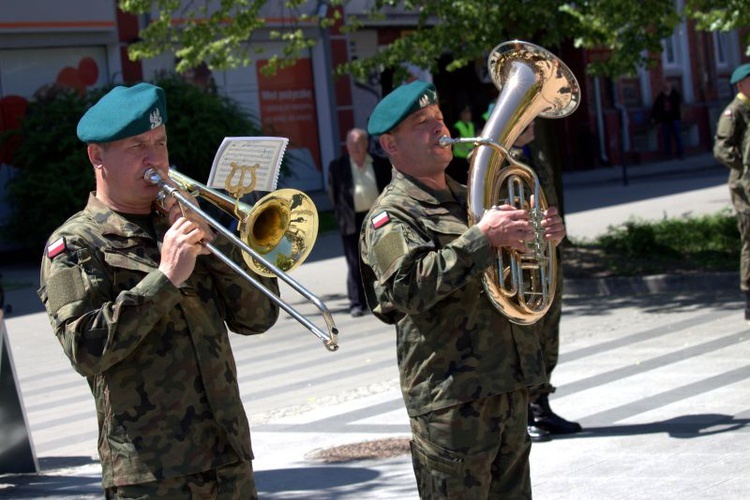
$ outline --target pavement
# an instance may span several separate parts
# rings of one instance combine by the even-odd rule
[[[744,305],[737,287],[737,273],[723,273],[690,280],[664,276],[621,282],[614,280],[566,280],[561,335],[561,357],[552,379],[559,389],[550,399],[556,412],[583,425],[584,432],[533,445],[531,456],[533,495],[539,499],[750,499],[750,396],[750,333],[741,313]],[[337,234],[321,234],[309,259],[292,276],[327,303],[341,332],[339,351],[330,352],[292,317],[283,317],[268,334],[233,340],[241,393],[251,422],[257,484],[261,499],[418,499],[409,456],[403,452],[387,458],[358,457],[350,451],[340,453],[347,459],[334,460],[341,446],[366,451],[383,441],[388,449],[400,449],[408,439],[409,428],[398,385],[393,329],[370,316],[349,317],[345,292],[345,266]],[[0,266],[11,311],[4,321],[38,466],[37,472],[0,474],[0,498],[100,499],[100,470],[96,450],[96,423],[92,398],[84,379],[75,374],[50,331],[47,319],[34,293],[39,281],[36,267],[3,261]],[[571,239],[591,239],[611,227],[632,218],[653,219],[714,213],[730,209],[725,170],[706,153],[682,160],[573,173],[564,175],[566,225]],[[284,284],[281,297],[316,322],[316,310]]]

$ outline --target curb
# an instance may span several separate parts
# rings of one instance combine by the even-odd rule
[[[679,292],[684,293],[694,293],[710,291],[727,291],[736,290],[739,294],[739,272],[718,272],[716,273],[679,274],[669,274],[629,277],[613,277],[590,279],[572,279],[564,281],[563,297],[590,296],[621,296],[641,294],[654,294]]]
[[[719,170],[728,170],[717,161],[711,153],[698,153],[687,157],[682,160],[664,160],[656,162],[628,165],[615,165],[607,167],[601,167],[591,170],[566,172],[562,173],[563,186],[567,188],[578,188],[606,184],[627,184],[629,180],[684,174],[688,172]]]

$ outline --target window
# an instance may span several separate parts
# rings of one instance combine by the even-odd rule
[[[680,28],[679,28],[670,37],[663,40],[662,43],[663,47],[662,58],[663,66],[666,68],[678,68],[681,66],[682,58],[678,36],[679,36]]]
[[[738,63],[740,58],[737,52],[737,36],[736,32],[727,32],[717,31],[712,33],[715,60],[717,69],[727,70],[733,67]]]

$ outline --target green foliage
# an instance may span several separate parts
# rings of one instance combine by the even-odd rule
[[[18,133],[23,137],[14,157],[17,167],[7,187],[7,200],[12,210],[3,237],[7,240],[17,242],[41,255],[41,248],[48,235],[62,222],[85,205],[87,193],[94,189],[94,176],[84,147],[77,138],[76,127],[79,119],[89,104],[90,99],[70,90],[51,88],[29,103],[26,116]]]
[[[670,36],[682,18],[675,10],[674,0],[651,0],[635,3],[630,0],[592,0],[587,2],[565,4],[561,6],[561,11],[577,19],[577,28],[574,32],[574,42],[577,47],[594,48],[603,48],[608,50],[601,60],[591,61],[588,71],[593,74],[613,76],[626,75],[634,76],[638,67],[652,67],[655,63],[654,55],[662,52],[661,40]]]
[[[412,18],[416,28],[372,56],[343,64],[336,68],[337,75],[351,74],[356,78],[364,80],[372,73],[388,68],[396,70],[396,79],[403,73],[402,64],[406,62],[434,70],[440,57],[447,53],[454,56],[448,70],[466,66],[485,59],[488,51],[503,41],[515,38],[535,42],[553,51],[564,42],[571,41],[578,47],[602,50],[602,57],[589,63],[588,71],[595,75],[615,77],[634,74],[639,67],[654,65],[653,57],[662,51],[661,40],[671,35],[681,19],[695,19],[699,29],[728,31],[750,25],[750,0],[686,0],[683,13],[676,11],[674,0],[588,0],[577,2],[558,0],[510,0],[502,2],[489,2],[485,0],[372,0],[359,18],[348,16],[343,31],[357,31],[368,21],[383,20],[385,10],[396,10]],[[129,56],[134,59],[150,58],[165,53],[174,53],[178,58],[177,71],[182,72],[206,62],[211,69],[230,69],[249,65],[262,50],[251,46],[252,34],[267,28],[264,16],[284,18],[283,28],[269,30],[270,39],[282,42],[282,53],[269,58],[270,64],[262,70],[271,75],[278,68],[290,65],[316,43],[316,25],[326,30],[337,18],[335,7],[347,4],[347,0],[330,0],[325,3],[332,14],[321,16],[327,10],[318,8],[324,4],[300,0],[269,1],[265,0],[228,0],[200,2],[172,0],[120,0],[119,5],[123,11],[134,14],[153,14],[151,21],[140,33],[140,40],[129,47]]]
[[[706,31],[730,31],[747,27],[750,23],[750,1],[746,0],[687,0],[685,6],[686,16],[695,20],[697,28]],[[750,55],[750,32],[746,32],[745,37],[746,51],[746,55]]]
[[[88,159],[85,145],[78,140],[76,130],[78,121],[88,107],[99,99],[108,88],[93,91],[85,96],[59,88],[52,88],[29,103],[27,115],[16,133],[24,137],[14,157],[19,166],[8,184],[8,201],[12,209],[4,238],[39,252],[50,233],[70,216],[84,207],[89,193],[95,189],[93,170]],[[248,136],[259,135],[259,127],[253,119],[243,113],[233,101],[169,75],[153,82],[164,88],[167,98],[168,120],[167,127],[171,163],[180,167],[181,171],[201,182],[207,179],[216,150],[225,136]]]
[[[259,11],[267,4],[267,0],[224,0],[217,2],[189,2],[185,5],[178,0],[121,0],[118,5],[122,11],[133,14],[157,14],[139,34],[140,40],[128,46],[128,55],[133,60],[152,58],[164,53],[174,53],[177,59],[176,71],[182,73],[205,62],[209,68],[220,70],[249,66],[252,62],[252,55],[261,53],[249,43],[254,32],[267,26],[264,17]],[[284,30],[271,30],[270,38],[284,42],[282,58],[274,56],[269,67],[263,69],[263,73],[271,73],[277,68],[292,65],[298,57],[315,44],[297,25],[302,23],[321,22],[315,17],[300,11],[303,0],[285,0],[281,14],[290,18]],[[173,19],[180,19],[176,27]]]
[[[659,274],[675,269],[712,271],[735,270],[739,263],[740,238],[735,217],[727,211],[716,214],[690,218],[670,218],[655,222],[631,220],[621,225],[612,227],[591,246],[600,247],[609,266],[617,275]]]
[[[355,61],[339,66],[335,71],[340,75],[350,73],[359,78],[364,78],[371,72],[386,67],[396,69],[398,79],[402,61],[435,71],[440,57],[448,52],[454,58],[446,69],[451,70],[473,64],[478,60],[485,60],[489,51],[503,41],[517,39],[532,41],[551,49],[559,46],[576,29],[575,18],[562,12],[560,8],[562,3],[556,0],[520,0],[505,2],[488,2],[480,0],[448,1],[444,0],[404,1],[404,10],[415,9],[418,13],[418,28],[380,50],[372,57]],[[376,0],[366,16],[375,17],[386,6],[393,6],[401,3],[387,0]]]

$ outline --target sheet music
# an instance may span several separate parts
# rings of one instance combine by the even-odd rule
[[[246,193],[253,191],[272,191],[276,190],[281,163],[289,139],[280,137],[225,137],[218,149],[213,162],[207,185],[212,188],[233,191],[232,187],[237,187]]]

